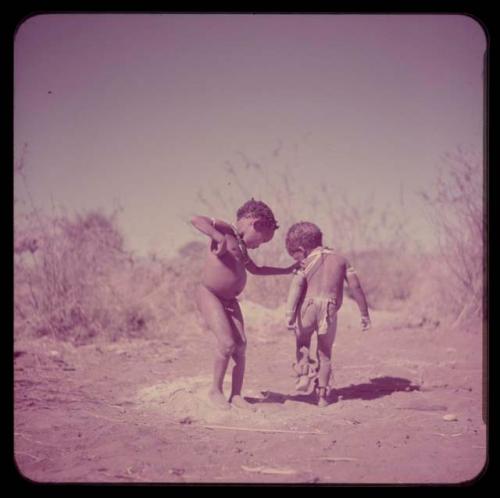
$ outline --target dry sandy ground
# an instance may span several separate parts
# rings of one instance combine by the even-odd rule
[[[254,413],[234,408],[228,412],[215,411],[205,399],[210,380],[212,338],[208,333],[180,330],[174,333],[166,331],[164,340],[145,340],[75,347],[48,339],[15,342],[14,365],[15,397],[14,430],[15,462],[20,473],[29,480],[47,483],[368,483],[461,483],[475,478],[485,466],[487,451],[487,428],[483,420],[483,355],[481,332],[406,327],[404,317],[388,313],[373,313],[374,328],[368,332],[360,332],[354,306],[348,301],[340,313],[338,334],[334,348],[334,388],[328,408],[316,408],[313,395],[295,393],[291,363],[295,352],[291,334],[279,325],[280,312],[270,312],[250,303],[243,303],[249,345],[244,395],[258,410]]]

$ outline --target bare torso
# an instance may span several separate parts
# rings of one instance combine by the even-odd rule
[[[343,298],[344,280],[346,275],[347,262],[345,258],[337,254],[323,254],[323,261],[318,268],[311,273],[307,278],[307,289],[305,297],[325,296],[335,296],[338,310],[342,304]]]
[[[219,256],[208,250],[201,278],[201,283],[212,292],[219,297],[226,299],[230,299],[234,298],[242,292],[246,284],[247,275],[243,261],[244,257],[238,245],[236,238],[230,234],[226,234],[227,252]]]

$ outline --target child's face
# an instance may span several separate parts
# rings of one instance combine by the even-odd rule
[[[247,227],[243,234],[243,238],[247,247],[251,249],[257,249],[261,244],[269,242],[273,238],[275,229],[259,224],[259,220],[253,220]]]

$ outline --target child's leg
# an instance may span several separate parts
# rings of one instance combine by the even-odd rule
[[[296,337],[296,359],[298,363],[300,363],[305,360],[309,353],[311,344],[312,333],[313,331],[306,330],[297,328]]]
[[[307,373],[309,361],[309,357],[311,345],[311,339],[316,326],[316,321],[314,313],[314,306],[312,302],[306,302],[299,311],[296,330],[296,360],[298,369],[304,368],[306,371],[301,373]]]
[[[210,392],[210,398],[220,406],[226,408],[230,407],[223,394],[223,383],[229,360],[234,353],[238,344],[235,338],[233,321],[229,316],[220,300],[213,293],[203,286],[199,285],[197,290],[196,297],[198,307],[203,318],[209,328],[214,334],[216,338],[216,351],[214,363],[213,378],[212,386]]]
[[[325,334],[318,335],[318,355],[319,361],[318,384],[320,399],[320,404],[324,404],[331,375],[331,359],[333,343],[335,338],[337,320],[337,316],[334,316]]]
[[[318,348],[319,364],[318,383],[319,387],[327,387],[329,383],[331,375],[331,351],[333,343],[329,337],[325,335],[321,336],[318,336]]]
[[[240,395],[242,389],[246,360],[246,338],[244,330],[244,325],[242,313],[238,302],[235,300],[233,308],[229,315],[231,325],[235,344],[234,350],[231,356],[234,361],[234,366],[232,372],[232,384],[231,397]]]
[[[312,380],[311,373],[310,347],[311,343],[311,339],[315,329],[312,327],[304,329],[304,328],[298,325],[296,332],[296,362],[293,366],[295,372],[298,377],[296,382],[295,389],[301,392],[308,392]]]
[[[254,411],[255,407],[246,401],[241,395],[246,363],[246,347],[247,343],[244,328],[243,318],[240,307],[236,299],[229,314],[230,320],[233,330],[233,335],[236,345],[232,357],[234,364],[232,371],[232,385],[231,394],[229,400],[232,404],[238,407]]]

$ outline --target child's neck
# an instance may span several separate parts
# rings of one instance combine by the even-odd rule
[[[240,222],[242,220],[237,220],[236,224],[232,225],[236,237],[241,248],[243,245],[242,249],[246,249],[246,245],[244,240],[243,237],[243,228],[244,228]]]
[[[322,250],[323,250],[323,246],[318,246],[309,251],[305,258],[306,259],[312,256],[313,256]]]

